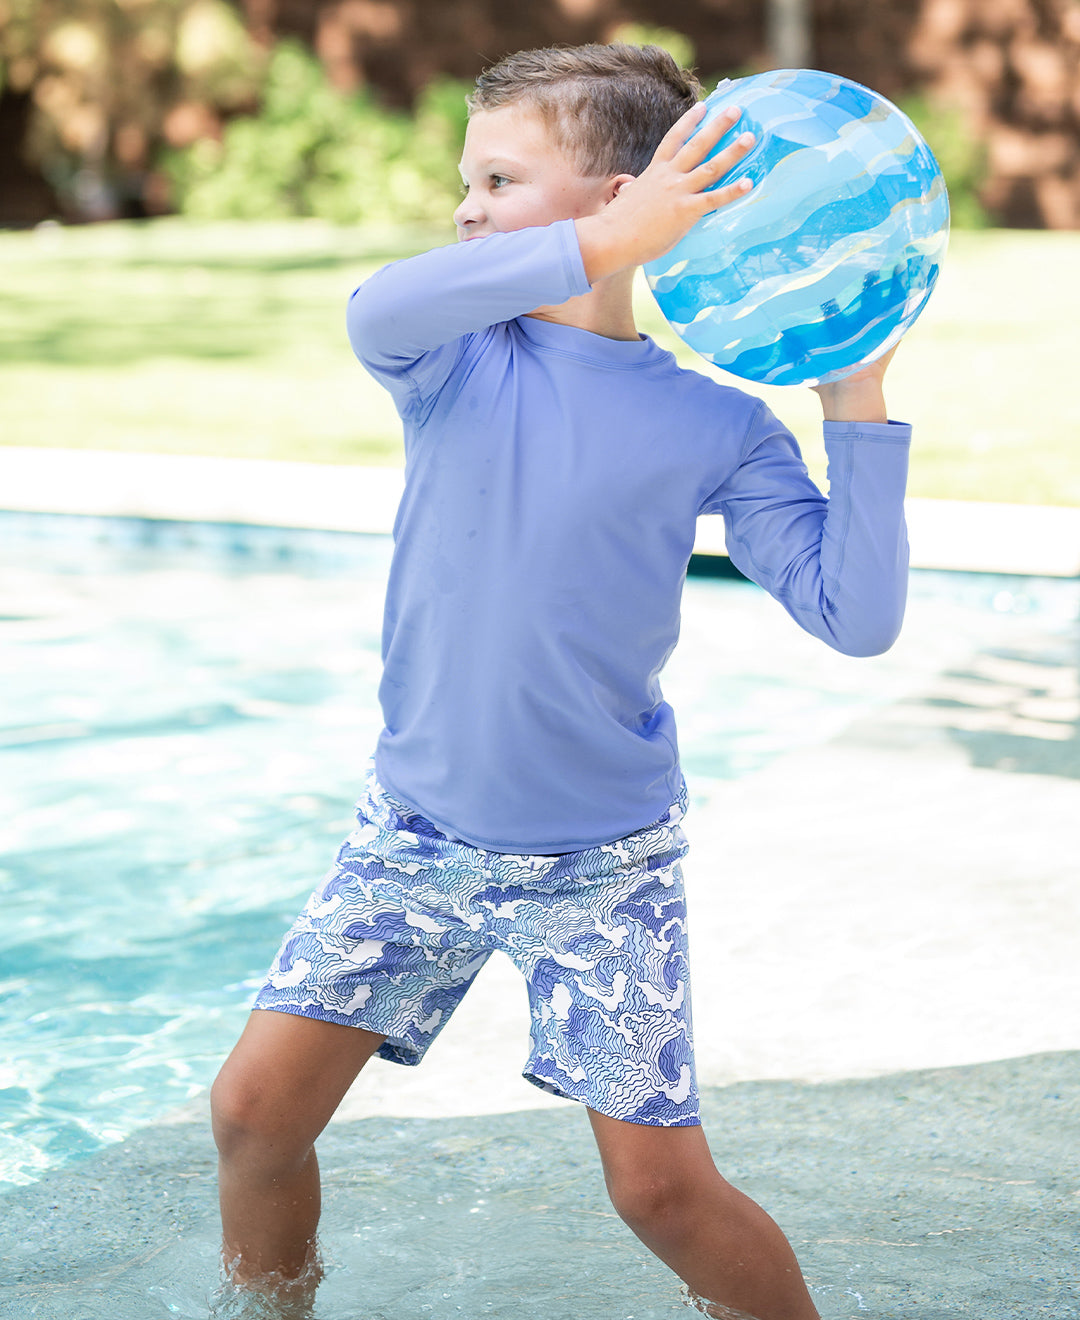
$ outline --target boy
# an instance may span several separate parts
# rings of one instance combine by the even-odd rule
[[[739,117],[735,110],[698,134],[700,88],[660,50],[615,46],[521,53],[495,66],[477,82],[462,162],[465,196],[454,216],[460,242],[384,268],[354,294],[348,332],[360,360],[392,393],[406,428],[406,487],[396,525],[384,630],[383,729],[356,828],[284,943],[248,1025],[213,1089],[227,1267],[236,1288],[303,1299],[317,1280],[318,1171],[312,1144],[370,1055],[416,1064],[493,948],[508,952],[525,974],[533,1018],[528,1080],[587,1106],[614,1206],[636,1234],[680,1276],[707,1315],[813,1320],[817,1315],[788,1242],[771,1219],[716,1172],[698,1119],[689,1009],[679,823],[685,803],[673,719],[656,679],[677,638],[679,599],[699,512],[723,512],[732,560],[770,591],[804,628],[850,654],[877,654],[895,639],[903,611],[907,559],[902,507],[909,429],[886,420],[881,362],[820,390],[832,480],[828,502],[809,480],[792,437],[758,401],[685,370],[635,330],[630,296],[634,268],[670,249],[701,216],[745,193],[748,183],[716,186],[753,144],[745,133],[707,164],[704,158]]]

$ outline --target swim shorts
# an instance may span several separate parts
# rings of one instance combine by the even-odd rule
[[[371,773],[356,813],[357,825],[285,939],[254,1006],[359,1027],[387,1037],[377,1053],[388,1061],[417,1065],[493,951],[506,952],[526,977],[531,1016],[531,1050],[523,1076],[547,1092],[579,1101],[608,1116],[646,1125],[685,1126],[699,1123],[690,1011],[685,902],[680,862],[688,849],[680,825],[686,806],[685,790],[661,820],[620,840],[573,853],[545,856],[493,853],[453,839],[383,789]]]

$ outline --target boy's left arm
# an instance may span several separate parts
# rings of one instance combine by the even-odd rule
[[[821,401],[825,422],[885,424],[889,421],[884,396],[883,381],[884,375],[896,351],[895,347],[879,359],[846,378],[813,387]]]
[[[740,468],[730,479],[721,501],[731,559],[746,575],[770,591],[804,629],[847,655],[877,655],[890,647],[899,632],[906,602],[908,551],[904,506],[911,427],[888,420],[882,384],[891,353],[845,380],[815,387],[823,406],[829,485],[828,500],[811,482],[793,438],[763,406]]]

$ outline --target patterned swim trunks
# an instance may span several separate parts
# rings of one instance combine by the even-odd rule
[[[526,976],[531,1016],[531,1050],[523,1076],[545,1091],[584,1103],[602,1114],[640,1124],[681,1127],[699,1122],[692,1046],[685,903],[680,862],[688,849],[680,825],[686,806],[685,791],[661,820],[616,842],[554,857],[487,852],[448,837],[385,791],[371,774],[357,812],[357,826],[342,845],[334,864],[287,935],[254,1006],[354,1026],[387,1036],[378,1053],[394,1063],[417,1065],[493,951],[503,950]]]

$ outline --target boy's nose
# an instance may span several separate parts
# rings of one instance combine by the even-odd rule
[[[483,211],[467,193],[453,213],[453,222],[458,228],[464,230],[479,223],[483,218]]]

